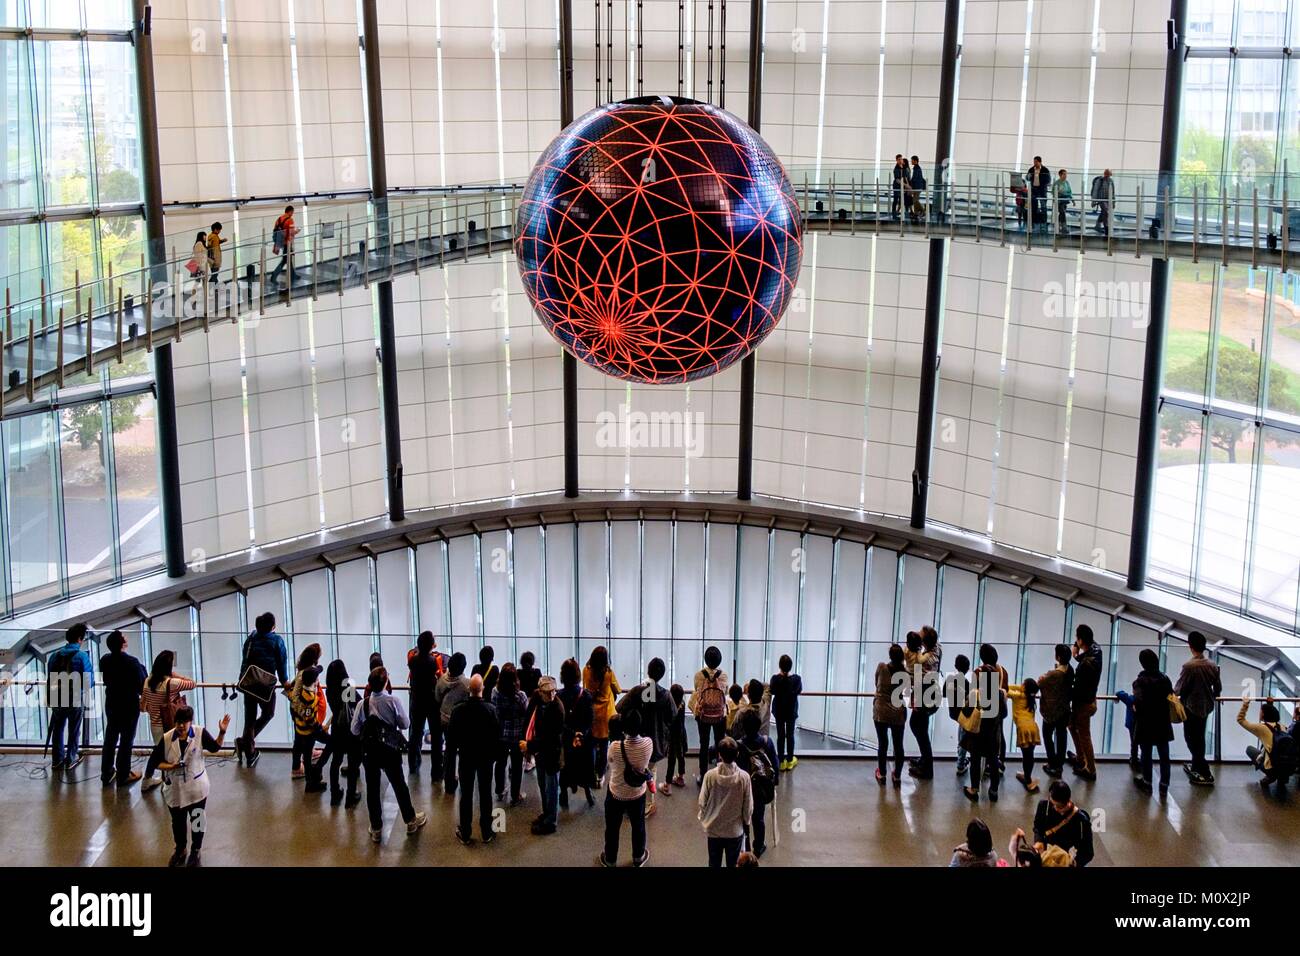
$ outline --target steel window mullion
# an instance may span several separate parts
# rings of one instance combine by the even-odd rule
[[[871,581],[871,572],[875,548],[869,544],[864,546],[864,564],[858,647],[856,686],[858,693],[866,692],[866,676],[864,672],[863,662],[868,644],[869,635],[868,630],[869,600]],[[856,697],[853,738],[855,748],[862,737],[862,725],[867,698]]]
[[[46,434],[48,440],[52,435],[53,445],[49,450],[51,458],[51,501],[57,524],[57,541],[59,549],[58,566],[59,594],[65,599],[69,594],[68,565],[67,551],[65,501],[63,491],[62,446],[62,415],[56,411],[51,411],[47,419]]]
[[[109,544],[114,581],[121,580],[122,574],[121,532],[117,490],[115,435],[113,423],[113,401],[106,396],[102,402],[103,414],[103,462],[105,470],[105,487],[110,523],[110,540]]]
[[[838,587],[838,567],[841,541],[837,538],[832,541],[832,561],[830,575],[830,592],[824,686],[828,691],[834,689],[834,660],[836,645],[836,618]],[[823,697],[823,732],[828,739],[831,735],[831,697]],[[801,576],[800,597],[801,605],[803,588]],[[764,673],[770,672],[770,667],[765,667]]]

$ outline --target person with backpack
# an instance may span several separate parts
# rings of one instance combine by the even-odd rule
[[[592,696],[582,685],[582,671],[576,659],[570,658],[563,662],[560,669],[561,689],[557,696],[564,709],[563,759],[559,779],[559,802],[562,809],[568,810],[570,792],[584,791],[588,806],[595,806],[595,800],[592,791],[596,785],[594,765],[592,729],[594,718]]]
[[[1050,865],[1049,857],[1053,848],[1068,855],[1075,866],[1084,867],[1094,858],[1093,836],[1090,815],[1072,801],[1071,789],[1064,780],[1057,779],[1049,787],[1048,798],[1038,802],[1033,823],[1033,846],[1045,863]]]
[[[601,866],[610,867],[617,865],[622,819],[627,816],[631,829],[632,859],[634,867],[644,866],[649,856],[646,843],[645,802],[650,778],[649,765],[653,751],[653,741],[641,734],[641,720],[639,711],[632,709],[624,717],[616,715],[611,722],[611,739],[615,740],[609,750],[605,818],[604,848],[595,861]]]
[[[354,709],[351,731],[361,742],[369,820],[369,836],[374,844],[383,840],[383,829],[381,776],[388,778],[409,836],[414,834],[428,822],[425,814],[414,809],[403,770],[403,752],[406,746],[405,730],[408,726],[407,716],[399,700],[388,691],[389,677],[387,670],[381,666],[371,671],[367,681],[368,694],[360,706]]]
[[[532,835],[549,835],[557,832],[558,818],[559,778],[563,757],[565,737],[565,709],[558,696],[555,681],[550,677],[544,676],[539,679],[537,689],[530,699],[526,722],[527,730],[522,743],[526,752],[534,760],[542,812],[531,824]],[[501,682],[505,681],[504,668]]]
[[[79,749],[81,727],[88,693],[94,687],[94,673],[92,660],[83,647],[87,637],[87,626],[83,623],[76,623],[65,631],[65,643],[48,656],[46,679],[47,703],[50,710],[50,730],[54,755],[52,765],[53,770],[70,770],[79,764],[81,757]]]
[[[970,683],[967,677],[970,667],[969,657],[959,653],[954,660],[955,671],[944,679],[944,697],[947,702],[950,719],[959,724],[958,741],[956,749],[956,773],[958,777],[965,774],[969,765],[970,755],[961,744],[961,738],[959,717],[969,698],[970,692]]]
[[[210,779],[205,766],[205,754],[216,754],[222,750],[231,715],[223,715],[219,723],[219,735],[214,739],[206,729],[194,723],[194,712],[190,706],[182,706],[176,711],[174,724],[157,743],[150,760],[165,774],[164,801],[169,810],[174,846],[174,851],[168,863],[169,867],[198,867],[201,863],[201,848],[207,829],[206,802],[210,792]]]
[[[1206,738],[1208,723],[1217,705],[1217,698],[1222,692],[1221,669],[1206,656],[1206,637],[1197,630],[1188,635],[1188,646],[1192,656],[1183,665],[1174,689],[1184,707],[1183,735],[1192,759],[1182,767],[1193,785],[1213,786],[1214,778],[1206,758]]]
[[[1091,731],[1091,720],[1098,710],[1097,695],[1103,672],[1102,652],[1096,645],[1092,630],[1088,625],[1079,625],[1075,631],[1074,655],[1076,660],[1074,681],[1071,690],[1071,712],[1070,733],[1075,745],[1075,754],[1067,754],[1067,762],[1071,763],[1077,776],[1088,781],[1096,781],[1096,763]]]
[[[745,714],[752,711],[760,716],[760,733],[767,736],[770,730],[771,712],[771,693],[759,679],[751,679],[744,687],[742,701],[730,720],[729,732],[738,742],[742,734],[742,721]]]
[[[904,648],[894,643],[888,650],[888,661],[879,662],[875,672],[875,695],[873,701],[873,721],[877,737],[877,766],[874,776],[878,785],[884,787],[889,756],[889,741],[893,740],[894,766],[892,781],[895,787],[900,787],[904,762],[904,730],[907,719],[906,703],[909,695],[909,675],[906,666]]]
[[[480,663],[471,668],[471,676],[478,675],[484,678],[483,698],[486,701],[490,701],[499,677],[499,669],[494,663],[495,652],[491,645],[486,645],[480,650],[479,657]]]
[[[1266,794],[1271,786],[1276,784],[1280,795],[1284,793],[1287,781],[1297,770],[1300,759],[1300,750],[1296,739],[1280,725],[1281,714],[1275,703],[1270,698],[1259,704],[1259,722],[1250,722],[1247,717],[1251,697],[1245,694],[1237,718],[1237,723],[1258,739],[1260,747],[1250,746],[1246,748],[1246,755],[1261,773],[1260,787]]]
[[[697,672],[694,679],[694,692],[691,699],[691,711],[695,718],[699,737],[699,769],[695,781],[697,786],[702,786],[704,776],[710,765],[710,735],[718,744],[723,740],[728,709],[727,691],[729,686],[727,674],[721,669],[722,653],[715,645],[706,649],[704,656],[705,667]]]
[[[1116,193],[1115,185],[1111,169],[1105,169],[1102,175],[1095,177],[1092,181],[1090,189],[1090,198],[1097,215],[1097,219],[1093,229],[1100,234],[1108,235],[1111,216],[1115,201]]]
[[[698,801],[698,817],[701,822],[706,836],[708,849],[708,865],[713,869],[725,866],[732,868],[736,867],[744,834],[751,824],[754,801],[749,773],[737,764],[739,749],[735,740],[725,736],[717,745],[719,764],[706,773]]]
[[[582,675],[583,686],[591,696],[593,704],[593,721],[590,733],[592,738],[595,780],[598,786],[602,785],[607,767],[607,758],[610,735],[609,727],[610,719],[616,712],[616,700],[622,689],[610,665],[608,651],[602,644],[592,650]]]
[[[287,669],[287,650],[283,638],[275,632],[275,616],[268,611],[256,617],[254,630],[244,642],[239,669],[241,676],[251,667],[256,667],[271,677],[276,678],[286,691],[290,685]],[[253,768],[261,757],[255,743],[257,734],[273,719],[276,707],[276,694],[269,689],[266,701],[260,700],[246,691],[243,695],[244,727],[242,736],[236,740],[237,761]]]
[[[1142,670],[1132,683],[1134,723],[1133,734],[1140,751],[1140,774],[1134,778],[1134,783],[1141,791],[1152,793],[1153,749],[1160,754],[1160,785],[1159,794],[1162,800],[1167,796],[1170,770],[1170,743],[1174,738],[1171,716],[1172,683],[1159,667],[1159,657],[1153,649],[1145,648],[1138,654]]]
[[[323,780],[323,771],[331,756],[331,739],[324,729],[327,702],[318,680],[322,670],[319,664],[311,663],[298,672],[288,694],[290,709],[294,727],[294,740],[292,754],[292,776],[306,776],[306,793],[324,792],[327,788]],[[313,758],[316,743],[324,744],[324,748],[319,758]]]
[[[351,809],[360,802],[360,774],[362,757],[359,739],[353,735],[351,728],[355,711],[360,703],[360,697],[342,659],[336,659],[327,667],[325,692],[330,714],[330,789],[332,806],[345,805],[345,809]],[[343,774],[347,783],[346,796],[341,784],[340,774],[345,758],[347,766]]]
[[[1046,754],[1044,772],[1053,779],[1062,775],[1066,757],[1066,746],[1070,712],[1070,699],[1074,678],[1070,646],[1062,643],[1057,645],[1054,651],[1055,667],[1037,678],[1039,693],[1039,708],[1042,720],[1041,734]]]
[[[175,652],[169,649],[161,651],[155,658],[141,696],[141,709],[148,717],[153,740],[156,745],[166,731],[174,725],[176,711],[187,703],[183,693],[196,687],[192,679],[174,673]],[[161,778],[153,776],[157,765],[151,760],[146,763],[141,791],[148,792],[161,783]]]
[[[441,760],[444,791],[447,795],[455,794],[457,786],[457,751],[455,741],[450,735],[451,718],[456,708],[468,698],[469,679],[463,675],[468,661],[463,653],[457,652],[451,655],[446,670],[438,679],[435,690],[435,701],[438,706],[440,729],[439,736],[444,747]]]
[[[778,769],[784,772],[794,769],[798,762],[794,754],[794,736],[799,710],[799,697],[802,692],[801,676],[792,673],[793,662],[789,655],[782,654],[778,662],[779,672],[772,677],[768,684],[772,701],[771,710],[776,722],[777,735]]]
[[[468,696],[453,712],[449,729],[450,737],[455,743],[460,770],[462,788],[459,798],[459,822],[455,830],[456,837],[465,846],[471,845],[474,802],[476,786],[478,795],[480,835],[485,846],[494,841],[496,833],[492,826],[492,775],[499,755],[501,727],[495,708],[484,699],[485,683],[482,674],[475,674],[469,679]]]
[[[510,787],[510,806],[517,806],[524,800],[521,793],[524,751],[521,745],[525,739],[527,724],[530,714],[530,700],[518,687],[517,672],[513,663],[508,662],[501,667],[498,682],[491,695],[491,702],[496,711],[500,727],[500,740],[498,756],[495,761],[495,795],[498,800],[504,799],[507,773],[508,768]]]
[[[273,253],[281,256],[280,262],[270,274],[268,278],[270,283],[275,283],[287,265],[289,269],[289,285],[292,286],[296,278],[295,271],[291,261],[293,253],[293,242],[298,230],[294,218],[294,207],[288,204],[283,212],[274,222],[272,233]]]
[[[101,770],[101,782],[106,788],[115,782],[119,788],[124,788],[141,779],[141,773],[131,770],[132,750],[141,711],[140,700],[147,673],[140,660],[125,652],[127,640],[120,630],[114,630],[105,641],[110,651],[100,658],[100,671],[103,679],[105,708]]]
[[[407,654],[410,722],[408,738],[408,770],[413,778],[419,771],[426,725],[431,735],[431,760],[433,767],[432,777],[436,780],[441,776],[441,723],[435,699],[436,686],[443,669],[443,659],[435,650],[436,642],[432,631],[425,630],[418,636],[416,646]]]
[[[963,788],[964,795],[973,802],[978,802],[985,765],[988,769],[989,783],[988,799],[997,803],[999,787],[1003,772],[1000,759],[1004,738],[1002,727],[1007,714],[1007,693],[1009,686],[1007,671],[999,664],[996,648],[986,643],[979,648],[980,665],[973,671],[974,695],[974,712],[979,712],[978,724],[971,729],[964,728],[962,744],[971,755],[969,785]]]
[[[770,738],[761,733],[761,717],[756,710],[748,710],[739,718],[741,737],[738,741],[738,765],[749,774],[752,798],[752,813],[749,827],[746,832],[748,849],[760,858],[766,850],[765,810],[767,806],[774,802],[779,781],[776,749]]]
[[[647,801],[647,816],[655,813],[656,765],[668,756],[670,732],[677,712],[677,706],[668,690],[664,688],[660,682],[666,674],[666,666],[663,660],[656,657],[649,662],[647,669],[647,679],[630,690],[621,698],[616,706],[616,713],[624,715],[634,709],[640,712],[642,732],[652,741],[652,755],[649,767],[651,779]]]

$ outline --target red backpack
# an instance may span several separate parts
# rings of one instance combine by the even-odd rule
[[[721,671],[715,671],[710,675],[706,672],[705,683],[700,693],[700,700],[697,715],[698,719],[705,723],[718,723],[725,719],[726,713],[726,694],[719,679]]]

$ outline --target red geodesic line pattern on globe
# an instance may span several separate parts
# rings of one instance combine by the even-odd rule
[[[522,267],[524,284],[542,321],[583,361],[615,377],[644,382],[680,382],[708,376],[751,351],[773,328],[792,295],[801,249],[799,210],[783,170],[760,139],[735,119],[702,104],[664,105],[615,104],[593,118],[584,118],[548,148],[533,173],[520,212],[521,231],[516,243],[522,265],[537,251],[535,267]]]

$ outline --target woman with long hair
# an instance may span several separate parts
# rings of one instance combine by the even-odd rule
[[[168,649],[160,652],[156,655],[142,693],[141,709],[148,714],[153,741],[156,745],[171,725],[165,719],[164,710],[173,711],[184,705],[183,692],[196,688],[194,680],[174,673],[175,652]],[[163,781],[154,775],[157,765],[152,758],[147,764],[141,788],[143,792],[153,789]]]
[[[591,733],[593,721],[593,702],[591,694],[582,686],[582,671],[576,659],[570,658],[561,664],[560,673],[561,689],[557,695],[564,709],[563,761],[560,773],[560,808],[568,810],[568,794],[582,788],[589,806],[594,806],[595,801],[592,792],[595,782],[593,753],[594,749]]]
[[[331,716],[330,733],[331,740],[330,781],[331,805],[336,806],[345,802],[345,794],[339,775],[346,757],[347,766],[343,773],[347,783],[345,808],[350,809],[360,802],[360,776],[362,755],[359,739],[351,733],[351,724],[355,709],[360,704],[360,696],[342,660],[336,659],[330,663],[326,671],[325,693]]]
[[[622,689],[610,666],[608,650],[602,645],[598,645],[593,650],[583,671],[583,686],[590,693],[593,703],[593,718],[591,730],[594,750],[594,769],[597,785],[602,781],[606,771],[610,731],[609,722],[615,711],[615,702]]]
[[[508,768],[510,788],[510,805],[515,806],[522,802],[521,788],[522,784],[523,754],[519,743],[525,739],[526,717],[529,706],[528,697],[519,689],[517,669],[513,663],[507,662],[501,666],[496,684],[491,694],[491,702],[496,709],[500,730],[500,747],[495,764],[495,796],[504,800]]]
[[[888,661],[879,662],[875,674],[875,695],[873,703],[873,720],[876,731],[878,747],[875,779],[880,786],[884,786],[891,738],[893,743],[894,768],[891,779],[895,787],[900,787],[904,760],[904,731],[907,720],[907,703],[910,693],[904,650],[899,644],[892,644],[888,651]]]

